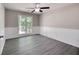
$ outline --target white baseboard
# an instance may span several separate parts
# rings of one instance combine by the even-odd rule
[[[40,34],[46,36],[50,38],[55,39],[62,42],[72,45],[76,47],[79,47],[79,30],[73,29],[60,28],[48,27],[40,27]]]

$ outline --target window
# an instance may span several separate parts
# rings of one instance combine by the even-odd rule
[[[28,16],[22,16],[24,15],[20,16],[19,17],[19,34],[32,33],[32,17]]]

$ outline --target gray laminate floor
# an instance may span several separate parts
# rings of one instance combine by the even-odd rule
[[[1,54],[6,55],[74,55],[78,54],[78,48],[72,46],[61,42],[57,41],[53,39],[51,39],[41,35],[33,35],[31,36],[25,37],[13,39],[7,40],[6,41],[3,51],[3,53]]]

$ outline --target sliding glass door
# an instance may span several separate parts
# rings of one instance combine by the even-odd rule
[[[28,34],[32,33],[32,17],[30,16],[25,16],[21,15],[23,16],[19,16],[19,22],[18,20],[19,24],[19,34]]]

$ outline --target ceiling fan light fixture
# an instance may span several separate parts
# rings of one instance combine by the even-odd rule
[[[36,7],[35,12],[39,12],[39,10],[41,9],[37,8]]]

